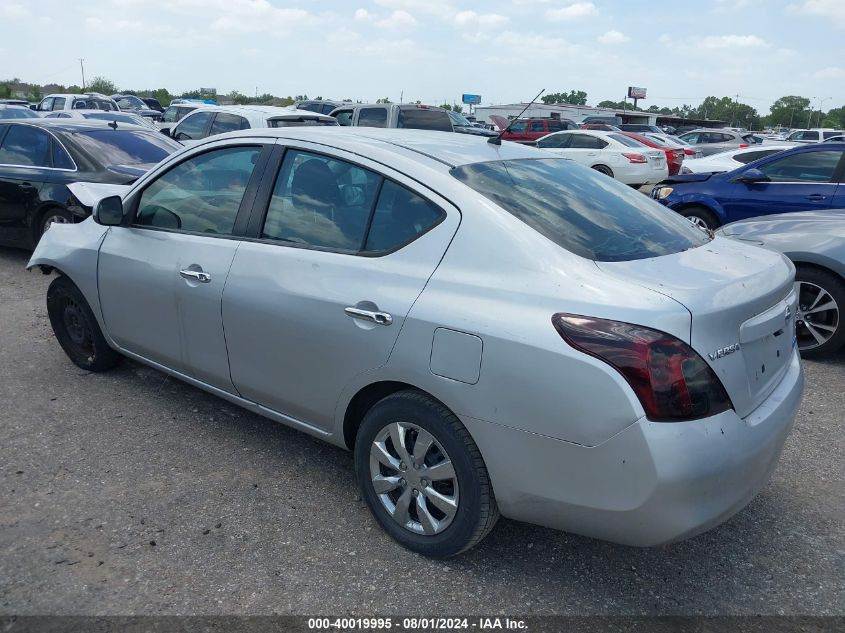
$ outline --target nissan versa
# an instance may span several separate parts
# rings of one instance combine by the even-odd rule
[[[451,556],[475,545],[490,532],[499,515],[626,544],[651,546],[689,537],[721,523],[748,503],[771,476],[799,405],[804,380],[795,343],[794,266],[781,254],[707,233],[641,194],[595,171],[534,148],[469,136],[417,130],[287,128],[243,131],[214,137],[171,155],[131,186],[108,186],[114,194],[98,200],[93,219],[49,228],[28,265],[59,273],[48,288],[47,309],[57,339],[74,364],[91,371],[106,371],[126,355],[246,408],[354,451],[354,469],[363,496],[381,526],[405,547],[431,556]]]

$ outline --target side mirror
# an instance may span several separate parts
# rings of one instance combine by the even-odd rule
[[[171,137],[171,132],[170,128],[161,128],[159,131],[163,134],[168,137]]]
[[[110,196],[100,200],[96,205],[92,215],[95,222],[104,226],[117,226],[121,224],[123,220],[123,208],[121,196]]]
[[[742,183],[750,184],[762,182],[766,182],[771,179],[758,169],[752,168],[741,173],[735,180]]]

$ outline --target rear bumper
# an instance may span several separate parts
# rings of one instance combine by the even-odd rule
[[[797,350],[784,377],[770,397],[744,420],[731,411],[707,419],[681,423],[657,423],[642,419],[599,446],[586,447],[470,418],[463,421],[480,447],[489,470],[500,511],[506,517],[634,546],[653,546],[687,538],[720,524],[748,504],[770,478],[795,417],[803,391],[803,374]]]
[[[615,173],[615,177],[625,184],[635,184],[639,185],[654,184],[660,182],[667,177],[668,172],[665,166],[661,168],[656,167],[650,164],[629,164],[624,166],[624,169],[617,169]]]

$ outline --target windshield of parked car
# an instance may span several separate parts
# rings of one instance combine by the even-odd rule
[[[28,108],[13,106],[0,108],[0,119],[12,119],[35,118],[41,118],[36,113]]]
[[[127,95],[120,98],[116,100],[119,107],[122,108],[147,109],[149,107],[139,98],[131,95]]]
[[[73,101],[72,109],[94,109],[106,111],[116,111],[118,109],[113,102],[94,97],[88,97],[84,98],[78,98]]]
[[[103,112],[93,112],[91,113],[84,113],[83,116],[87,119],[111,121],[115,121],[128,124],[137,125],[143,125],[143,123],[133,116],[126,114]]]
[[[461,127],[472,127],[472,124],[469,120],[459,113],[452,111],[447,111],[449,117],[454,125]]]
[[[74,135],[74,139],[81,147],[103,164],[107,166],[134,164],[157,163],[182,146],[160,133],[149,131],[124,129],[120,130],[103,129],[79,132]]]
[[[676,253],[703,245],[710,240],[710,236],[684,218],[629,187],[592,170],[565,159],[526,159],[468,164],[451,170],[454,177],[506,210],[561,247],[577,255],[596,261],[625,261],[655,257]]]

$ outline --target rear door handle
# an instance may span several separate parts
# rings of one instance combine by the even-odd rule
[[[202,283],[210,283],[212,278],[210,274],[202,271],[198,271],[189,269],[183,269],[185,270],[180,270],[180,274],[183,278],[193,280]]]
[[[22,193],[27,194],[31,194],[36,192],[37,188],[29,183],[25,182],[26,183],[18,184],[18,188]]]
[[[825,200],[827,196],[820,194],[811,194],[806,196],[806,199],[813,201],[820,201]]]
[[[350,317],[369,321],[381,325],[390,326],[393,321],[393,317],[389,313],[377,311],[372,311],[350,306],[345,308],[344,311]]]

